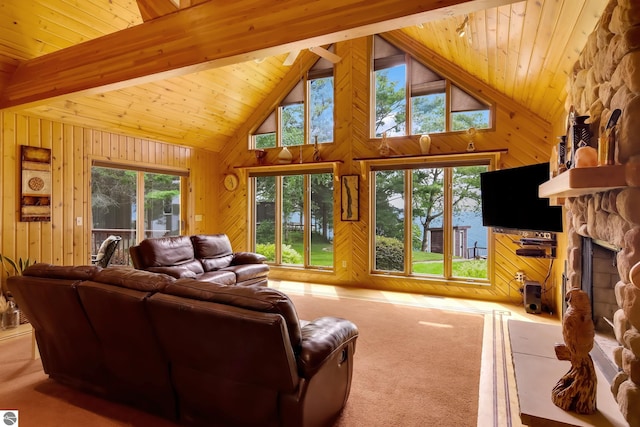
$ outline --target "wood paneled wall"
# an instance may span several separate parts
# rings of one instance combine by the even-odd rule
[[[492,284],[486,285],[450,283],[435,280],[376,275],[370,274],[369,259],[369,180],[361,180],[360,193],[360,222],[341,222],[338,215],[334,220],[335,239],[334,243],[335,273],[285,268],[273,268],[270,277],[274,279],[296,280],[401,291],[422,292],[432,294],[504,301],[522,301],[514,277],[516,271],[523,270],[530,280],[543,281],[550,266],[550,260],[519,257],[514,254],[518,246],[509,235],[493,235],[493,245],[495,249]],[[500,157],[500,169],[547,161],[554,141],[552,125],[496,91],[399,33],[390,33],[389,39],[469,91],[494,102],[496,106],[496,126],[494,130],[479,131],[476,140],[477,151],[500,149],[509,150]],[[379,141],[369,138],[370,84],[370,38],[360,38],[336,44],[336,52],[343,60],[335,67],[336,119],[335,143],[321,147],[322,159],[328,161],[341,160],[339,175],[361,173],[359,162],[352,160],[358,158],[376,157]],[[230,234],[234,247],[248,248],[248,219],[247,178],[237,166],[248,166],[257,164],[248,148],[247,134],[254,123],[250,123],[223,150],[223,163],[240,174],[242,184],[234,193],[222,189],[222,175],[216,179],[220,196],[220,229]],[[432,153],[464,152],[468,141],[464,132],[432,136]],[[394,154],[420,154],[417,138],[389,138]],[[302,70],[292,70],[283,83],[283,89],[300,80]],[[276,103],[272,98],[255,117],[265,117]],[[335,193],[334,212],[340,215],[339,193],[337,187]],[[303,159],[310,161],[312,147],[308,146],[303,148]],[[267,161],[275,159],[278,149],[268,150]],[[544,301],[555,308],[555,296]],[[546,284],[554,286],[553,278]]]
[[[74,126],[12,113],[0,112],[0,173],[2,180],[0,191],[0,253],[15,259],[20,258],[65,265],[89,263],[91,251],[90,169],[92,160],[108,161],[117,164],[147,166],[174,171],[191,171],[183,192],[183,201],[186,205],[185,228],[187,233],[203,232],[216,221],[215,190],[210,187],[215,161],[215,153]],[[50,222],[19,222],[19,159],[20,145],[28,145],[52,149],[52,213]],[[202,221],[195,221],[195,215],[202,215]],[[76,221],[81,218],[81,225]]]
[[[240,166],[253,166],[257,162],[248,147],[248,134],[277,104],[279,94],[284,93],[297,82],[305,69],[296,65],[252,117],[256,123],[247,123],[221,152],[217,153],[115,134],[9,113],[0,113],[2,128],[0,135],[0,172],[3,178],[0,197],[0,253],[13,257],[29,258],[59,264],[86,264],[90,254],[90,161],[96,159],[191,170],[184,194],[186,233],[228,233],[235,250],[249,249],[248,232],[249,205],[246,174]],[[288,268],[272,268],[271,279],[298,280],[313,282],[503,301],[517,301],[521,299],[513,279],[516,271],[523,270],[531,280],[544,281],[551,261],[515,256],[517,246],[508,235],[494,235],[493,242],[495,253],[491,285],[464,284],[419,278],[371,275],[369,264],[369,181],[361,179],[360,196],[360,221],[344,222],[334,218],[334,239],[335,272],[311,271]],[[500,159],[500,167],[505,168],[547,161],[554,141],[552,126],[532,113],[431,52],[396,33],[390,33],[391,40],[464,88],[494,102],[496,106],[496,129],[479,131],[475,140],[477,150],[507,149]],[[339,174],[361,174],[361,164],[352,159],[377,156],[378,141],[369,137],[370,38],[360,38],[336,44],[336,53],[344,59],[335,68],[336,118],[335,144],[321,144],[322,159],[328,161],[341,160]],[[53,204],[52,221],[48,223],[24,223],[18,221],[18,152],[20,143],[53,149]],[[433,136],[432,153],[464,152],[468,141],[464,132]],[[392,149],[398,154],[419,154],[417,138],[391,138]],[[222,184],[224,173],[233,171],[240,176],[240,187],[232,192],[226,191]],[[303,147],[303,160],[311,162],[313,145]],[[312,64],[316,57],[311,52],[302,52],[310,58],[299,63]],[[339,193],[336,187],[334,212],[339,216]],[[267,161],[275,159],[278,150],[269,150]],[[558,296],[546,302],[556,308]],[[84,219],[81,226],[75,225],[78,217]],[[556,285],[552,276],[548,286]]]

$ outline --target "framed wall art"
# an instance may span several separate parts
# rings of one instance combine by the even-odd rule
[[[341,220],[346,221],[359,221],[359,175],[343,175],[341,179]]]
[[[40,221],[50,221],[51,217],[51,150],[44,148],[27,146],[21,145],[21,186],[20,209],[20,220],[25,222]]]

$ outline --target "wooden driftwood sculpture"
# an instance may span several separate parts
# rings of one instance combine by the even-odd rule
[[[564,344],[555,344],[555,352],[558,360],[571,360],[571,368],[558,382],[552,391],[552,400],[555,405],[567,411],[574,411],[580,414],[593,414],[596,410],[596,404],[597,378],[592,359],[589,353],[593,347],[595,334],[591,311],[591,305],[588,295],[580,289],[570,289],[566,295],[568,306],[563,319],[563,334]]]

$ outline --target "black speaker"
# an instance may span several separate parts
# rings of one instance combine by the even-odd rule
[[[537,314],[541,313],[541,296],[542,288],[539,282],[525,282],[524,287],[524,304],[526,312],[529,313]]]

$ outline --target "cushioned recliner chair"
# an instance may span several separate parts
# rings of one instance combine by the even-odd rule
[[[266,285],[269,266],[264,263],[266,257],[257,253],[247,252],[233,252],[229,238],[224,234],[209,234],[211,235],[171,236],[145,239],[138,245],[129,248],[134,268],[152,272],[166,274],[176,278],[190,278],[225,285]]]
[[[230,286],[190,279],[175,279],[167,275],[126,268],[102,268],[95,266],[57,266],[42,263],[27,267],[21,276],[8,277],[7,285],[19,306],[31,320],[39,347],[45,372],[55,379],[69,385],[158,414],[185,425],[277,427],[329,427],[345,405],[350,391],[355,348],[358,331],[353,323],[345,319],[327,316],[304,322],[299,319],[292,301],[282,291],[262,286]]]

